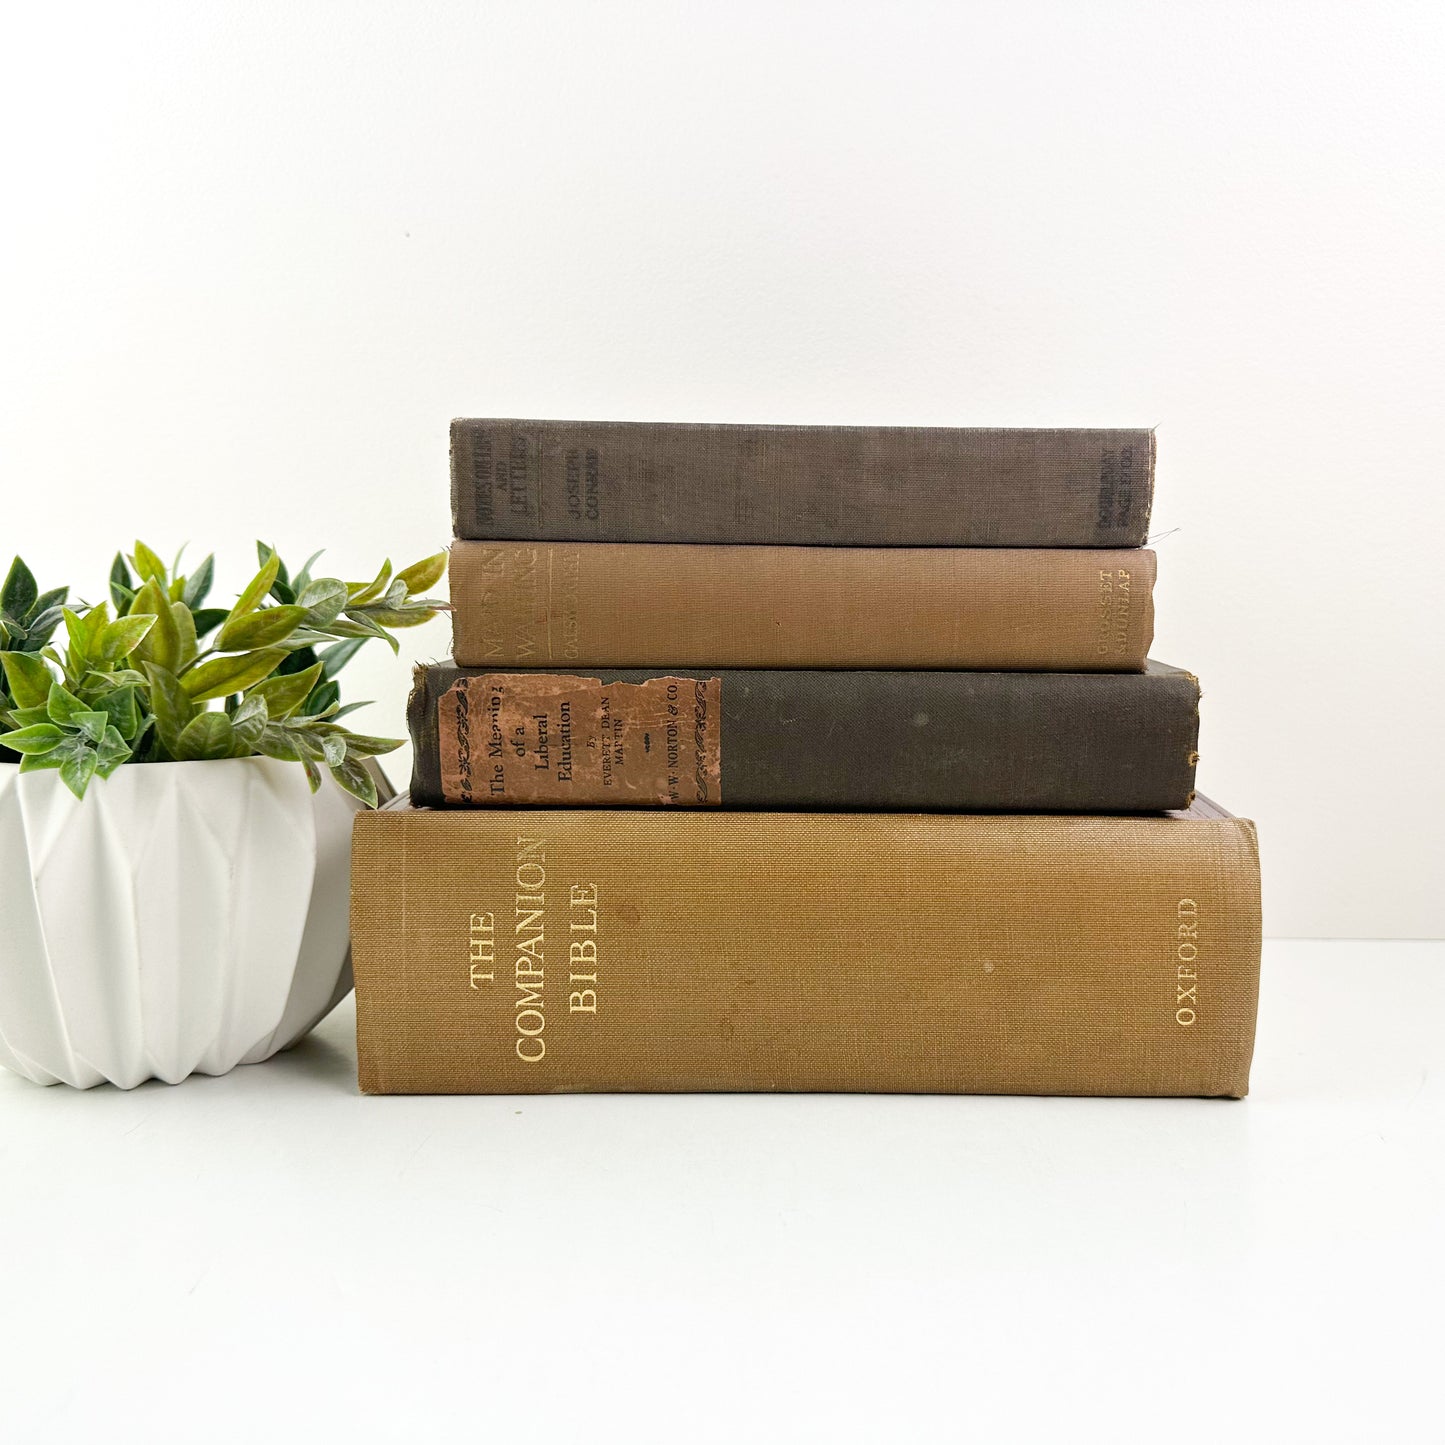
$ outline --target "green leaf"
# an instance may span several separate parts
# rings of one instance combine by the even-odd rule
[[[31,610],[38,598],[38,586],[33,574],[18,554],[14,559],[4,582],[0,587],[0,610],[19,620],[24,618]]]
[[[415,596],[425,592],[439,581],[446,572],[449,554],[443,550],[408,567],[397,573],[397,578],[406,584],[408,594]]]
[[[170,608],[172,616],[175,622],[178,639],[178,668],[183,671],[195,661],[199,653],[194,616],[189,607],[183,601],[173,601]]]
[[[239,651],[278,644],[294,632],[306,616],[306,609],[301,606],[270,606],[238,617],[233,614],[225,623],[216,640],[216,647],[225,651]]]
[[[291,741],[301,758],[321,762],[325,755],[320,737],[303,722],[292,725],[286,730]]]
[[[301,672],[271,677],[256,685],[249,695],[264,698],[271,721],[278,721],[290,716],[306,701],[322,674],[322,668],[319,662]]]
[[[261,568],[242,593],[228,615],[232,618],[240,617],[256,609],[270,590],[278,575],[280,559],[273,551],[263,561]]]
[[[313,648],[297,645],[305,629],[299,629],[287,642],[288,656],[277,668],[278,675],[287,675],[300,672],[317,663],[318,659]]]
[[[111,620],[109,605],[105,601],[86,610],[83,621],[86,630],[87,650],[92,656],[99,656],[104,633]]]
[[[30,653],[5,651],[0,653],[0,661],[11,696],[20,708],[44,707],[53,679],[50,670],[38,656]]]
[[[328,679],[333,679],[337,674],[365,644],[366,637],[341,642],[321,650],[318,655],[322,663],[324,674]]]
[[[193,619],[195,631],[198,638],[204,637],[210,632],[225,622],[229,614],[227,610],[222,608],[200,608],[193,613]]]
[[[109,621],[109,608],[103,603],[81,615],[68,608],[62,609],[69,642],[69,655],[66,670],[78,677],[89,666],[100,661],[101,638]]]
[[[40,723],[6,733],[0,733],[0,743],[15,752],[23,754],[43,754],[49,752],[62,743],[67,735],[63,729],[52,723]]]
[[[269,719],[269,708],[264,695],[254,691],[240,697],[236,705],[231,711],[233,722],[239,722],[259,717],[265,720]]]
[[[355,734],[345,730],[339,730],[345,739],[347,752],[358,756],[379,756],[391,753],[403,745],[404,740]]]
[[[107,623],[100,635],[99,648],[101,660],[108,663],[114,663],[131,653],[153,626],[156,620],[153,615],[141,614],[130,614]]]
[[[290,579],[285,565],[274,548],[258,539],[256,543],[258,560],[263,566],[274,557],[277,564],[276,580],[285,585],[289,585]]]
[[[310,694],[301,710],[305,715],[312,716],[323,713],[338,703],[340,695],[339,685],[333,681],[326,681],[320,685]]]
[[[110,722],[109,715],[103,710],[91,709],[77,716],[77,724],[86,738],[97,745],[103,737]]]
[[[149,679],[145,672],[137,670],[134,666],[126,666],[107,673],[94,675],[110,688],[133,686],[143,689],[149,686]]]
[[[183,688],[179,679],[167,670],[148,662],[145,669],[150,681],[150,708],[154,716],[158,736],[165,750],[174,757],[182,731],[194,717],[196,710],[194,704]]]
[[[95,773],[103,779],[109,778],[115,770],[132,756],[132,750],[118,730],[113,727],[107,729],[95,752],[96,764]]]
[[[122,554],[118,551],[112,563],[109,580],[111,598],[118,615],[124,615],[135,595],[135,583]]]
[[[387,560],[371,583],[348,584],[348,594],[350,603],[359,605],[373,600],[383,594],[391,577],[391,562]]]
[[[265,728],[255,745],[255,751],[265,756],[288,762],[302,762],[303,756],[290,730],[271,724]]]
[[[52,681],[46,700],[46,712],[50,720],[60,725],[67,725],[75,714],[87,711],[84,703],[59,683]]]
[[[231,719],[222,711],[206,711],[198,714],[183,728],[175,754],[178,761],[217,760],[233,756],[236,742]]]
[[[61,779],[77,799],[83,799],[89,783],[97,768],[97,754],[88,748],[68,758],[61,764],[60,771]]]
[[[145,761],[157,759],[153,757],[148,759],[144,755],[148,749],[154,753],[157,745],[149,740],[155,725],[155,717],[143,713],[139,727],[135,734],[127,740],[132,757]]]
[[[321,549],[314,553],[307,559],[302,568],[292,580],[292,584],[299,595],[309,584],[311,580],[311,570],[313,565],[322,554],[325,549]]]
[[[132,605],[134,613],[154,615],[155,624],[134,650],[134,656],[140,661],[153,663],[174,673],[181,667],[181,638],[168,594],[154,579],[149,579],[139,590]]]
[[[41,594],[34,602],[23,620],[27,623],[27,629],[33,632],[38,620],[42,615],[52,610],[56,611],[56,619],[58,624],[60,608],[68,598],[69,587],[60,587]]]
[[[161,589],[168,588],[167,571],[165,565],[158,555],[144,543],[138,540],[135,544],[132,558],[139,576],[144,579],[156,582]]]
[[[315,652],[316,645],[329,640],[329,632],[316,630],[301,625],[287,640],[286,645],[293,654],[302,654],[302,660],[296,671],[316,661]]]
[[[304,626],[315,628],[325,626],[338,616],[347,604],[348,592],[346,584],[338,579],[322,578],[312,582],[297,596],[297,605],[306,609]]]
[[[63,606],[56,605],[49,607],[32,617],[27,626],[23,650],[35,652],[40,650],[50,639],[63,618]]]
[[[260,739],[268,721],[268,707],[264,698],[253,692],[244,698],[231,716],[231,721],[238,750],[243,748],[245,754],[251,753]]]
[[[282,605],[293,605],[296,600],[294,589],[291,585],[287,569],[283,559],[272,548],[258,540],[257,545],[258,556],[263,564],[274,555],[277,565],[277,574],[269,590],[269,596]]]
[[[267,756],[287,761],[300,762],[305,770],[308,782],[313,792],[320,786],[321,774],[318,765],[325,757],[320,738],[304,728],[272,724],[268,725],[255,750]]]
[[[377,790],[375,780],[371,773],[360,760],[348,756],[338,764],[330,766],[331,775],[343,789],[359,799],[369,807],[375,807],[377,803]]]
[[[61,768],[70,755],[66,753],[53,751],[44,753],[35,753],[22,755],[19,769],[21,773]]]
[[[421,625],[440,615],[439,609],[408,603],[396,608],[379,605],[367,607],[364,615],[369,619],[384,627],[393,628],[403,628]]]
[[[374,622],[364,612],[337,619],[327,629],[334,635],[341,637],[367,639],[374,637],[384,639],[395,653],[399,650],[399,645],[386,631]]]
[[[134,685],[111,690],[96,700],[96,708],[106,713],[111,725],[111,729],[124,739],[135,738],[141,720]]]
[[[52,722],[60,726],[77,729],[94,742],[99,742],[110,720],[106,713],[88,708],[82,700],[75,696],[58,683],[53,682],[46,703],[47,714]]]
[[[215,567],[214,554],[207,556],[198,569],[186,579],[181,598],[192,611],[197,610],[213,586]]]
[[[284,648],[270,647],[237,655],[217,658],[200,664],[187,673],[181,681],[182,690],[195,702],[222,697],[230,693],[245,691],[271,674],[286,652]]]

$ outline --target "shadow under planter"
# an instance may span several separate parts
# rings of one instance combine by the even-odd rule
[[[0,1063],[39,1083],[90,1087],[106,1081],[128,1089],[154,1077],[173,1084],[195,1072],[215,1075],[269,1057],[305,1036],[350,990],[349,921],[349,850],[352,819],[360,804],[327,779],[314,796],[296,764],[255,756],[236,760],[126,765],[76,800],[53,770],[20,773],[17,765],[0,763]]]

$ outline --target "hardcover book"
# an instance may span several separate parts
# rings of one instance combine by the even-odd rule
[[[458,541],[450,551],[455,660],[470,667],[877,668],[1075,671],[1142,671],[1152,637],[1155,555],[1147,549],[1118,550],[723,546]]]
[[[352,922],[361,1088],[368,1093],[544,1093],[578,1091],[795,1091],[1242,1096],[1249,1086],[1260,960],[1259,869],[1254,827],[1198,799],[1188,812],[1155,817],[1090,818],[968,815],[395,808],[359,814],[354,829]]]
[[[1142,812],[1184,808],[1194,795],[1199,687],[1192,674],[1152,661],[1143,673],[719,670],[490,671],[445,663],[417,668],[408,712],[415,754],[410,797],[420,806],[664,806],[794,810]]]
[[[795,426],[463,419],[451,423],[453,527],[457,537],[496,540],[879,546],[1125,547],[1141,545],[1146,537],[1154,477],[1154,433],[1147,429],[1002,429],[923,427]]]

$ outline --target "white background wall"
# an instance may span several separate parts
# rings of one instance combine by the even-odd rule
[[[1440,5],[1214,4],[242,4],[6,7],[0,64],[0,490],[0,549],[98,595],[111,552],[140,534],[160,549],[217,544],[235,591],[257,534],[299,557],[321,544],[347,576],[446,542],[446,425],[452,414],[947,424],[1158,425],[1159,656],[1192,667],[1205,683],[1201,787],[1262,827],[1269,932],[1291,935],[1438,936],[1445,932],[1441,422],[1445,341],[1445,22]],[[406,668],[381,650],[347,674],[371,730],[401,730]],[[447,650],[442,624],[416,637],[418,654]]]

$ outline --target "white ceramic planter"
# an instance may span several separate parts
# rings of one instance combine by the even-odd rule
[[[309,1032],[351,988],[349,949],[349,840],[356,802],[327,779],[314,796],[296,765],[254,756],[235,760],[123,766],[107,780],[93,780],[83,801],[76,801],[53,770],[21,774],[14,764],[0,764],[0,1062],[36,1082],[88,1087],[107,1081],[128,1089],[152,1077],[174,1083],[194,1072],[216,1074],[269,1057]]]

